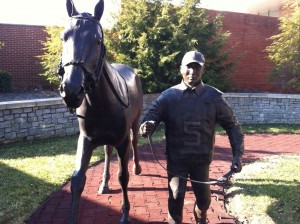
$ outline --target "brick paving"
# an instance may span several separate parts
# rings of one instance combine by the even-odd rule
[[[131,205],[130,215],[132,224],[145,223],[159,224],[160,223],[167,223],[167,178],[166,171],[158,165],[148,145],[139,148],[140,163],[142,167],[142,174],[138,176],[130,175],[129,186],[129,198]],[[103,168],[103,162],[100,162],[88,169],[85,188],[81,198],[80,207],[78,215],[79,219],[79,224],[113,224],[118,223],[121,216],[120,210],[121,198],[121,192],[117,177],[118,163],[116,159],[113,159],[111,166],[110,194],[101,195],[97,193],[101,180],[101,176]],[[245,144],[246,152],[244,156],[243,162],[248,163],[263,157],[267,156],[283,154],[300,154],[300,135],[281,134],[277,135],[266,134],[262,135],[245,135]],[[69,214],[71,197],[70,192],[70,183],[68,183],[52,195],[31,217],[26,223],[29,224],[55,224],[66,223]],[[231,159],[231,151],[229,142],[227,136],[218,136],[216,138],[214,160],[211,166],[210,177],[215,178],[220,177],[229,170]],[[235,223],[235,219],[226,213],[224,205],[224,186],[221,184],[211,186],[212,194],[212,202],[208,214],[209,224],[228,223]],[[193,207],[195,199],[189,182],[185,200],[185,204],[183,212],[183,223],[195,223],[193,215]],[[163,165],[166,165],[163,153],[164,152],[165,142],[155,144],[155,149],[158,158]],[[129,165],[130,173],[132,168],[132,161]]]

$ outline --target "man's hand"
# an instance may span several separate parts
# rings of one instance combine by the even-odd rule
[[[231,170],[232,170],[236,173],[237,173],[241,172],[242,168],[242,156],[238,155],[237,155],[235,156],[234,156],[232,161]]]
[[[144,136],[142,137],[147,137],[148,135],[152,135],[156,128],[156,124],[155,121],[147,121],[142,124],[141,125],[139,131],[140,135]]]

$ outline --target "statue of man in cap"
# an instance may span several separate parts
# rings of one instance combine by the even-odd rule
[[[165,125],[166,147],[166,153],[168,176],[168,189],[169,193],[168,202],[168,222],[178,224],[182,223],[182,213],[186,188],[187,180],[177,177],[177,175],[194,180],[204,182],[209,181],[209,168],[213,158],[213,150],[215,139],[215,127],[216,123],[220,124],[227,132],[232,149],[233,157],[231,168],[234,172],[240,172],[242,168],[242,156],[244,152],[244,146],[243,135],[238,121],[232,109],[222,96],[222,92],[211,86],[207,85],[202,82],[202,77],[204,70],[205,58],[200,52],[194,51],[190,51],[185,54],[182,60],[180,71],[182,75],[182,82],[162,92],[144,118],[140,128],[140,134],[145,137],[152,134],[162,121]],[[207,211],[211,202],[211,193],[209,185],[192,182],[192,188],[196,198],[194,212],[196,223],[206,223],[207,219]]]

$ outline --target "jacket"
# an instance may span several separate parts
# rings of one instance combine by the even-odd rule
[[[180,159],[198,158],[200,159],[205,158],[209,164],[212,160],[215,138],[215,126],[217,122],[229,133],[236,129],[239,129],[239,124],[232,109],[222,96],[223,93],[211,86],[201,83],[192,89],[188,87],[182,81],[181,83],[162,92],[144,118],[143,121],[154,120],[158,126],[161,121],[165,124],[166,148],[166,154],[169,159],[173,160]],[[237,148],[243,153],[243,146]],[[243,139],[237,142],[243,142]],[[236,136],[241,138],[244,136]]]

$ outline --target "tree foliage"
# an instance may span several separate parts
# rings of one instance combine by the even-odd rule
[[[205,55],[206,61],[206,71],[204,77],[205,82],[223,90],[229,90],[231,81],[226,75],[229,73],[233,63],[227,62],[229,52],[222,49],[230,33],[221,31],[222,27],[222,16],[211,19],[207,15],[205,10],[198,7],[200,0],[183,0],[181,5],[174,5],[168,1],[154,0],[150,1],[144,0],[121,0],[121,11],[116,24],[106,35],[105,43],[106,43],[110,59],[115,62],[128,64],[136,69],[142,80],[144,92],[150,93],[159,92],[179,82],[181,78],[179,71],[181,60],[185,52],[192,50],[196,50],[200,51]]]
[[[299,92],[300,90],[300,0],[294,0],[290,1],[286,1],[284,5],[284,9],[287,15],[280,17],[280,22],[279,27],[280,33],[271,37],[270,39],[273,40],[272,44],[266,48],[268,55],[269,59],[274,63],[274,67],[270,75],[271,79],[275,85],[282,90],[286,90],[293,89]]]
[[[60,39],[60,34],[63,29],[62,27],[56,26],[46,26],[45,31],[48,35],[46,39],[46,41],[42,41],[43,49],[43,54],[37,57],[40,59],[42,68],[42,72],[40,75],[45,77],[48,82],[54,86],[58,87],[59,85],[59,79],[57,73],[57,67],[59,63],[62,51],[62,43]]]

